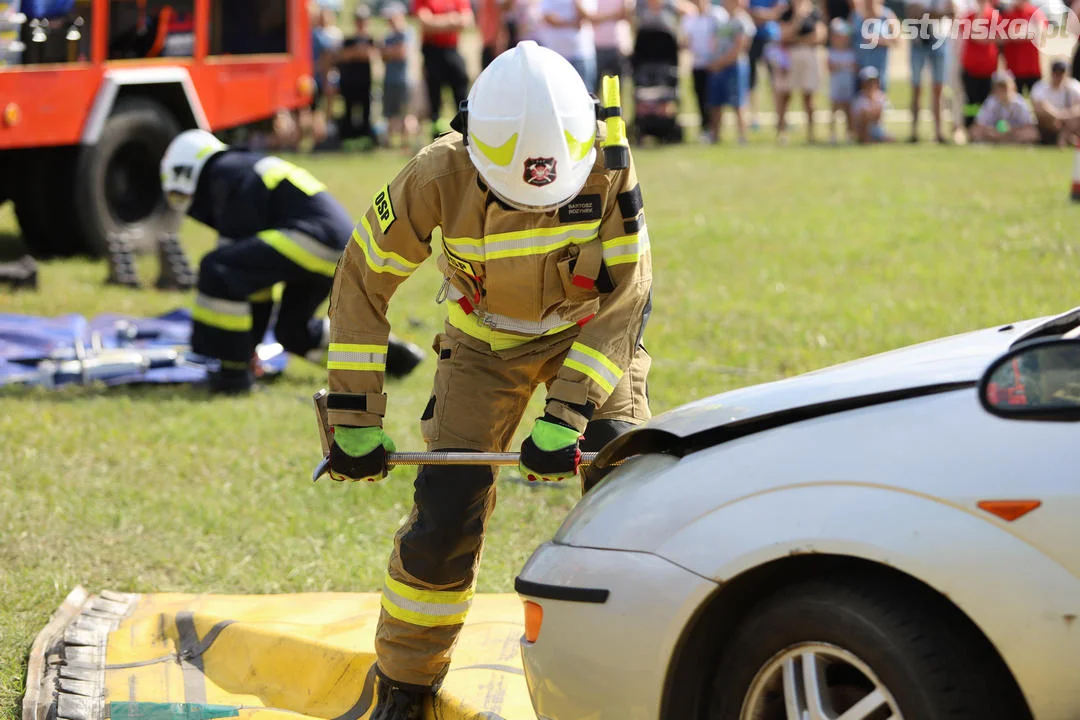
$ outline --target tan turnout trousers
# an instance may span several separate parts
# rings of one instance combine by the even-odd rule
[[[397,683],[427,687],[438,683],[447,671],[453,649],[472,598],[486,524],[495,506],[494,467],[422,468],[417,479],[414,507],[407,521],[397,532],[388,570],[376,640],[380,671]],[[576,329],[499,354],[448,324],[445,333],[438,335],[433,346],[439,354],[433,392],[420,422],[428,450],[507,451],[534,391],[540,384],[551,385],[577,334]],[[640,345],[629,367],[604,405],[593,415],[592,424],[610,421],[639,424],[650,417],[645,380],[652,360]]]

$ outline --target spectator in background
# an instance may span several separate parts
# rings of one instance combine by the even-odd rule
[[[846,131],[852,135],[852,103],[855,97],[858,83],[857,76],[858,71],[855,52],[851,45],[851,29],[849,24],[841,18],[834,18],[830,23],[830,46],[828,52],[828,67],[830,74],[830,95],[831,107],[829,129],[831,143],[835,144],[838,139],[836,131],[836,115],[838,111],[844,115]]]
[[[505,34],[502,8],[499,0],[478,0],[479,6],[477,14],[477,20],[482,40],[481,63],[481,69],[486,68],[495,57],[505,49]]]
[[[766,47],[780,40],[779,18],[788,8],[788,0],[749,0],[749,12],[755,24],[755,32],[748,55],[749,71],[749,107],[752,127],[757,128],[757,105],[754,91],[757,85],[759,63],[763,60]],[[772,92],[771,81],[774,66],[766,61],[766,69],[770,76],[770,92]]]
[[[1039,80],[1031,90],[1030,96],[1040,133],[1040,141],[1045,145],[1057,145],[1062,147],[1076,144],[1080,139],[1080,81],[1067,75],[1068,66],[1064,59],[1056,59],[1051,66],[1050,80]]]
[[[991,24],[998,21],[997,12],[990,0],[978,0],[977,5],[959,18],[960,29],[963,33],[961,52],[961,78],[965,97],[964,114],[964,126],[969,133],[983,104],[990,94],[991,88],[991,79],[998,67],[998,48],[993,40],[967,31],[974,20],[981,20]]]
[[[885,111],[888,105],[886,94],[881,87],[878,69],[872,66],[867,66],[860,69],[858,75],[860,86],[859,92],[852,105],[853,130],[857,143],[865,144],[892,142],[892,138],[885,131],[882,122]]]
[[[456,114],[458,105],[467,97],[469,78],[464,61],[457,49],[460,31],[474,26],[474,17],[469,0],[414,0],[413,11],[421,27],[421,51],[423,58],[423,69],[430,115],[433,125],[432,134],[436,136],[447,130],[448,126],[440,120],[444,87],[449,87],[453,95],[455,105],[452,114]]]
[[[682,32],[686,39],[692,58],[692,79],[699,112],[702,141],[714,141],[715,137],[710,129],[711,125],[709,90],[710,65],[714,59],[714,47],[719,26],[728,19],[728,12],[721,7],[714,6],[710,0],[698,0],[698,12],[684,16],[682,23]]]
[[[735,114],[739,144],[746,144],[745,110],[749,81],[749,66],[748,53],[755,31],[753,20],[745,8],[746,0],[724,0],[724,7],[729,17],[717,23],[713,53],[714,58],[710,66],[709,89],[708,95],[711,108],[711,133],[716,143],[721,141],[723,107],[731,107]]]
[[[633,44],[630,20],[635,11],[635,0],[597,0],[597,17],[593,23],[593,30],[596,53],[598,77],[613,75],[623,78],[629,74],[629,59]]]
[[[991,93],[979,110],[971,130],[972,139],[976,142],[999,144],[1028,144],[1036,142],[1039,138],[1039,132],[1035,120],[1024,98],[1018,94],[1012,74],[1007,71],[996,71],[991,78]]]
[[[910,57],[912,96],[911,108],[912,114],[912,128],[909,142],[918,142],[918,128],[921,99],[921,82],[924,69],[929,65],[931,84],[931,107],[936,141],[941,144],[947,143],[942,128],[942,97],[950,49],[949,45],[950,19],[954,14],[952,0],[906,0],[905,13],[906,18],[920,21],[920,28],[926,27],[926,36],[913,38],[910,43]]]
[[[327,99],[331,95],[336,84],[337,76],[333,66],[338,52],[342,47],[345,38],[337,23],[337,15],[335,10],[321,3],[315,3],[312,30],[313,63],[315,79],[315,91],[312,103],[312,109],[318,111],[323,99]]]
[[[1040,50],[1035,41],[1046,31],[1048,24],[1045,14],[1028,0],[999,0],[998,5],[1002,20],[1006,21],[1009,27],[1023,28],[1023,37],[1014,39],[1010,37],[1001,45],[1001,53],[1004,57],[1006,67],[1014,76],[1018,92],[1022,94],[1028,93],[1041,78]]]
[[[418,127],[417,119],[410,109],[412,89],[408,74],[408,59],[415,42],[414,32],[406,22],[404,5],[393,1],[383,9],[382,14],[388,25],[388,30],[381,43],[381,53],[384,67],[383,90],[383,114],[387,121],[387,145],[393,147],[398,144],[407,151],[412,151]]]
[[[342,49],[338,55],[339,89],[344,105],[344,112],[341,124],[341,140],[365,138],[371,142],[370,147],[374,148],[376,140],[371,121],[372,79],[371,61],[377,52],[369,29],[370,7],[362,2],[354,9],[354,34],[345,39]]]
[[[878,73],[878,82],[883,93],[888,93],[888,56],[890,47],[897,43],[900,35],[898,18],[894,12],[886,7],[883,0],[856,0],[855,8],[851,16],[856,38],[856,57],[859,68],[874,67]]]
[[[540,30],[540,44],[556,52],[570,62],[584,82],[587,89],[591,92],[595,92],[597,87],[596,47],[590,22],[596,15],[596,0],[540,0],[542,23]]]
[[[819,48],[825,40],[826,32],[822,14],[812,0],[793,0],[792,4],[782,15],[780,20],[781,34],[781,44],[786,52],[790,66],[788,70],[774,74],[774,81],[777,97],[777,125],[778,141],[786,143],[786,112],[792,92],[801,92],[807,121],[807,138],[809,143],[815,143],[813,118],[814,106],[814,95],[820,84],[820,69]]]

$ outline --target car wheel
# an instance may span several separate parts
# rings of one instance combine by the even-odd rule
[[[166,204],[161,189],[159,163],[169,143],[180,131],[179,124],[166,107],[153,100],[141,97],[128,97],[119,99],[96,144],[82,148],[77,169],[77,210],[84,227],[85,250],[94,255],[106,255],[110,233],[124,231],[135,249],[142,251],[153,249],[160,235],[175,227],[176,220]]]
[[[863,587],[849,580],[815,581],[784,589],[751,610],[721,654],[710,700],[709,719],[722,720],[1016,720],[1029,714],[992,647],[963,617],[932,592],[894,582],[872,581]]]

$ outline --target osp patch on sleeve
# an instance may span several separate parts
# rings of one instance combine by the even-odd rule
[[[386,233],[396,219],[390,196],[388,185],[384,185],[375,195],[373,201],[373,206],[376,212],[380,228],[383,233]]]

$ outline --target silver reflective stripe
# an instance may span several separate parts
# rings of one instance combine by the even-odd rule
[[[635,236],[624,236],[603,243],[603,257],[607,262],[615,258],[639,257],[650,248],[650,241],[647,226],[643,225]]]
[[[512,318],[504,315],[474,310],[473,314],[483,323],[492,329],[508,331],[526,335],[542,335],[556,328],[569,325],[567,321],[554,314],[540,321],[529,321]],[[451,285],[447,298],[455,303],[464,295]]]
[[[560,247],[571,242],[582,243],[595,239],[598,234],[599,222],[569,228],[561,232],[546,235],[542,229],[526,233],[508,233],[516,236],[499,240],[500,234],[495,234],[481,239],[473,238],[443,238],[449,249],[467,259],[495,259],[529,254],[521,251],[533,250],[546,252],[555,247]]]
[[[385,252],[374,246],[368,230],[367,218],[362,218],[361,222],[354,228],[354,239],[363,244],[367,262],[375,269],[379,269],[389,267],[401,274],[409,275],[416,269],[415,265],[409,266],[400,262],[393,257],[394,253]]]
[[[621,373],[617,374],[595,358],[572,347],[565,359],[574,361],[587,367],[595,373],[606,380],[613,387],[618,384],[621,377]]]
[[[295,230],[288,229],[280,231],[285,235],[299,247],[312,255],[328,262],[336,264],[340,257],[342,251],[328,246],[322,243],[308,235]]]
[[[438,616],[451,616],[460,614],[469,611],[471,600],[458,603],[448,604],[429,603],[407,599],[396,593],[384,584],[383,591],[384,597],[395,606],[405,610],[425,615]]]
[[[387,355],[384,353],[343,351],[328,351],[327,362],[371,363],[376,363],[385,365]]]
[[[250,312],[250,306],[248,302],[244,301],[232,301],[215,298],[199,293],[195,297],[195,305],[210,311],[223,314],[242,317],[247,317]]]

